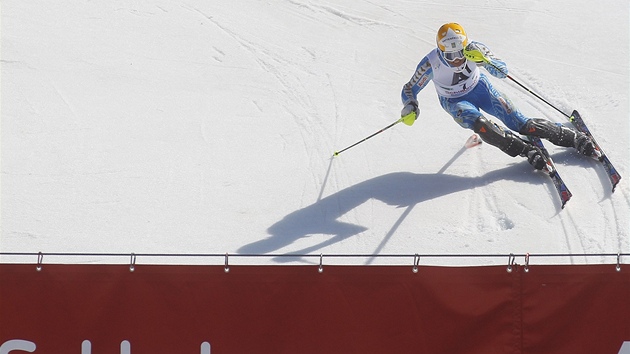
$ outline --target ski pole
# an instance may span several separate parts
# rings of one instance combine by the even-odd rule
[[[566,117],[571,119],[570,115],[567,114],[531,90],[525,86],[508,74],[506,73],[500,68],[495,65],[486,57],[480,51],[476,50],[466,51],[465,54],[468,58],[476,62],[482,61],[489,64],[497,70],[505,75],[509,79],[531,94],[557,111]]]
[[[333,153],[333,157],[338,155],[343,152],[361,143],[386,130],[403,121],[404,116],[386,127],[367,137],[343,149],[339,151],[336,151]]]
[[[518,81],[509,75],[506,74],[506,77],[534,96],[554,109],[559,112],[566,117],[570,119],[571,119],[570,115],[567,114],[537,94],[529,89]],[[491,63],[489,64],[499,70],[501,70]]]

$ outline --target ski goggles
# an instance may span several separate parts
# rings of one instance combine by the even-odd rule
[[[446,60],[451,62],[459,59],[463,59],[465,57],[464,54],[463,50],[459,50],[461,51],[451,52],[443,52],[443,56]]]

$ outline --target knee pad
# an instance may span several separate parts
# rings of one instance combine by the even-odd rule
[[[487,120],[485,117],[481,116],[477,120],[474,125],[474,131],[479,134],[483,141],[489,144],[497,147],[509,155],[513,157],[517,156],[523,153],[527,146],[523,140],[515,136],[511,132],[503,130],[503,129]]]
[[[482,116],[480,116],[475,122],[473,128],[475,132],[479,134],[482,139],[486,142],[491,145],[498,146],[503,142],[506,136],[505,131]]]
[[[545,119],[537,118],[533,118],[528,121],[519,131],[521,134],[537,136],[548,140],[555,145],[566,147],[573,147],[576,139],[576,132],[569,128],[554,123]]]

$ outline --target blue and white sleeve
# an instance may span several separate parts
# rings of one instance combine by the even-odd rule
[[[401,98],[404,105],[412,101],[417,102],[416,98],[418,93],[424,88],[433,77],[433,72],[428,57],[424,57],[420,62],[417,67],[415,72],[411,79],[404,85],[401,94]]]
[[[490,60],[490,62],[481,64],[490,74],[498,78],[503,78],[507,77],[508,73],[508,69],[506,63],[495,55],[488,47],[483,44],[479,42],[473,42],[477,47],[484,55],[484,56]]]

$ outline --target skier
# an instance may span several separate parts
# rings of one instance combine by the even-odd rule
[[[556,124],[546,119],[525,117],[506,96],[494,88],[487,77],[478,68],[483,67],[492,75],[498,78],[506,78],[508,71],[506,64],[481,43],[469,40],[462,26],[456,23],[446,23],[439,28],[436,39],[438,45],[420,61],[412,78],[403,87],[401,96],[404,107],[401,112],[404,121],[413,123],[419,114],[417,95],[432,79],[441,105],[463,128],[472,129],[487,143],[497,147],[512,157],[525,156],[535,169],[542,169],[547,162],[540,149],[516,135],[512,131],[525,135],[540,136],[559,146],[576,148],[579,153],[589,156],[594,154],[594,145],[590,138],[583,133],[571,128]],[[510,130],[505,129],[493,123],[482,114],[481,110],[501,120]]]

